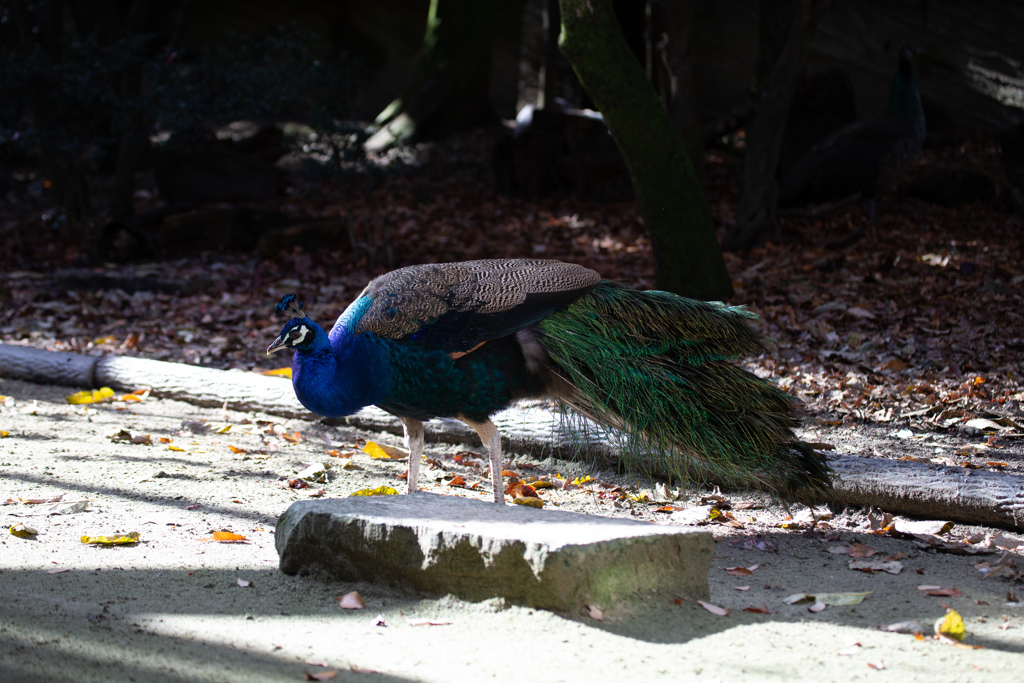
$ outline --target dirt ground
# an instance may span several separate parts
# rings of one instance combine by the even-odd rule
[[[290,503],[314,495],[337,497],[384,484],[402,488],[403,461],[373,459],[358,448],[367,440],[398,446],[399,438],[308,422],[211,409],[151,398],[74,406],[64,398],[80,388],[45,386],[0,380],[0,525],[0,681],[296,681],[311,675],[361,681],[533,680],[854,681],[1012,681],[1024,667],[1024,592],[1006,567],[987,578],[984,569],[1019,560],[1020,548],[965,556],[922,549],[919,540],[872,533],[868,510],[841,510],[815,527],[806,508],[792,508],[793,517],[756,493],[728,492],[734,526],[709,523],[697,491],[685,501],[637,502],[645,487],[651,499],[668,498],[656,483],[633,483],[565,461],[516,459],[509,467],[534,475],[592,476],[594,480],[575,490],[541,490],[549,508],[691,525],[716,537],[710,604],[730,610],[728,616],[715,615],[684,595],[640,599],[630,611],[598,620],[582,615],[558,615],[490,600],[480,603],[412,593],[398,586],[343,584],[278,572],[274,522]],[[473,464],[482,449],[474,445],[429,445],[423,479],[427,490],[488,499],[486,470]],[[894,447],[925,452],[951,451],[963,445],[950,435],[914,441],[881,431],[871,436],[822,427],[809,436],[836,444],[842,453]],[[812,602],[786,604],[788,595],[869,592],[860,604],[811,610]],[[949,606],[963,617],[967,632],[962,645],[936,640],[933,626]],[[287,486],[308,463],[330,462],[327,480],[298,490]],[[137,544],[105,547],[83,544],[81,536],[139,533]],[[951,538],[1005,534],[1000,543],[1012,545],[1013,533],[957,525],[947,532]],[[850,570],[853,560],[900,563],[899,574]],[[364,610],[341,610],[337,597],[354,590],[362,594]],[[206,541],[217,530],[244,535],[245,543]],[[21,523],[37,531],[23,539],[8,531]],[[472,489],[447,486],[452,475],[460,475]],[[900,634],[879,628],[916,620]],[[668,503],[686,509],[659,513]],[[923,585],[947,594],[929,596]]]

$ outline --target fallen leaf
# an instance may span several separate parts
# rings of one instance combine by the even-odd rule
[[[875,314],[867,310],[860,307],[854,306],[846,310],[846,313],[850,315],[858,318],[867,319],[871,319],[875,318]]]
[[[51,569],[46,572],[49,575],[62,573],[67,572],[73,570],[70,568],[64,567],[62,568],[57,568]]]
[[[402,460],[407,458],[409,454],[400,449],[371,441],[367,441],[362,450],[373,459],[385,459]]]
[[[244,454],[249,452],[246,449],[233,446],[234,445],[228,445],[229,450],[233,453],[238,454]]]
[[[37,505],[54,503],[59,502],[62,500],[65,494],[61,494],[56,496],[48,498],[27,498],[29,499],[18,498],[22,503],[28,505]]]
[[[236,581],[238,586],[245,588],[250,587],[253,585],[251,581],[242,579],[237,577]]]
[[[909,634],[921,633],[923,630],[922,624],[916,620],[908,620],[910,621],[897,622],[881,627],[881,630],[889,632]]]
[[[748,612],[770,615],[771,613],[765,604],[761,606],[751,606],[743,608],[743,611]]]
[[[807,608],[809,612],[817,613],[825,610],[827,606],[825,602],[820,600],[815,600],[815,602]]]
[[[586,607],[588,617],[595,620],[599,621],[603,621],[604,617],[603,610],[596,605],[591,604]]]
[[[297,444],[301,442],[303,438],[300,433],[296,431],[292,434],[283,433],[280,435],[282,439],[292,444]]]
[[[239,543],[248,541],[245,536],[231,532],[221,530],[223,531],[214,531],[210,537],[198,539],[201,541],[208,542]]]
[[[308,681],[325,681],[333,679],[338,675],[338,669],[332,669],[321,672],[315,673],[304,672],[305,680]]]
[[[898,574],[903,570],[903,564],[897,561],[886,562],[878,560],[865,560],[851,559],[848,563],[849,569],[872,573],[877,571],[886,572],[892,574]]]
[[[114,391],[108,387],[104,387],[99,389],[80,391],[66,397],[66,400],[69,404],[76,405],[90,404],[102,401],[111,397],[114,395]]]
[[[399,491],[391,487],[384,485],[372,489],[368,488],[358,490],[349,495],[350,497],[367,496],[399,495]]]
[[[877,662],[868,662],[867,665],[870,668],[876,670],[884,670],[885,666],[882,660],[878,660]]]
[[[9,529],[10,533],[18,538],[27,539],[35,538],[38,533],[37,530],[22,523],[13,524]]]
[[[697,600],[698,604],[707,611],[715,615],[724,617],[729,616],[731,610],[701,600]]]
[[[966,634],[966,628],[962,617],[955,609],[947,609],[946,615],[936,620],[935,625],[935,633],[938,635],[943,635],[961,642]]]
[[[722,569],[732,576],[749,576],[759,567],[759,563],[748,567],[737,566],[735,567],[723,567]]]
[[[364,602],[360,594],[356,590],[343,595],[339,599],[339,606],[343,609],[362,609],[365,607]]]
[[[114,545],[126,545],[138,543],[141,535],[137,532],[131,532],[127,534],[112,536],[82,536],[79,541],[84,544],[109,546]]]
[[[733,588],[738,591],[748,591],[750,588],[749,584],[744,586],[734,586]]]
[[[897,534],[911,535],[911,536],[919,534],[938,535],[944,534],[951,530],[954,525],[952,521],[926,520],[908,520],[896,517],[892,520],[891,531]]]
[[[849,547],[848,552],[849,556],[857,558],[860,557],[870,557],[874,555],[878,552],[877,549],[868,546],[862,543],[854,543]]]
[[[372,621],[372,625],[375,626],[386,627],[387,625],[383,614],[377,614]]]
[[[936,597],[959,597],[963,595],[962,591],[955,588],[947,588],[945,589],[929,590],[925,592],[926,595]]]
[[[146,434],[132,434],[128,429],[122,429],[117,432],[107,436],[111,441],[118,442],[129,443],[139,445],[152,445],[152,441],[150,435]]]
[[[326,464],[322,463],[312,463],[297,473],[296,477],[301,480],[312,482],[322,483],[326,481],[326,475],[328,468]]]
[[[513,504],[527,506],[539,509],[543,508],[544,504],[543,500],[539,498],[535,498],[524,496],[512,499]]]
[[[455,476],[452,480],[449,481],[447,485],[451,487],[465,487],[466,483],[463,477],[459,476]]]
[[[867,591],[865,592],[833,593],[808,594],[804,593],[791,595],[783,599],[784,604],[797,604],[807,602],[821,602],[828,605],[839,606],[847,606],[860,604],[867,596],[872,594],[875,591]]]

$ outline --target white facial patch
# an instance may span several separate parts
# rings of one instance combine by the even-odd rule
[[[302,344],[305,340],[310,331],[305,325],[301,325],[293,330],[289,333],[289,346],[297,346]]]

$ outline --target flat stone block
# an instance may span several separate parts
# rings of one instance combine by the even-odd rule
[[[344,581],[387,582],[442,595],[450,593],[471,601],[501,596],[512,603],[563,612],[577,612],[591,603],[611,612],[643,595],[660,594],[707,598],[710,593],[707,578],[714,546],[711,534],[642,522],[491,503],[422,492],[406,495],[293,502],[279,520],[275,535],[281,570],[288,574],[317,571]]]

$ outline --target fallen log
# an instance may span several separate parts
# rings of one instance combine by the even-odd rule
[[[0,375],[35,382],[90,388],[108,387],[128,391],[148,386],[155,397],[175,399],[199,405],[313,420],[318,418],[299,404],[289,383],[279,378],[238,371],[228,371],[122,356],[88,356],[0,344]],[[893,513],[1024,530],[1024,476],[909,461],[839,455],[830,461],[835,475],[835,502],[844,505],[873,505]],[[586,432],[566,430],[562,417],[546,408],[514,407],[495,416],[494,421],[504,435],[513,435],[506,443],[511,452],[570,457],[582,454],[606,463],[615,461],[616,450],[608,435],[596,428]],[[374,407],[329,423],[401,434],[398,419]],[[426,429],[432,440],[453,443],[477,443],[477,435],[456,419],[430,420]]]

